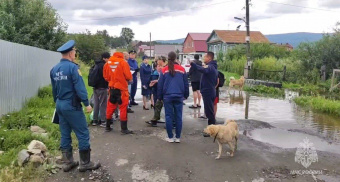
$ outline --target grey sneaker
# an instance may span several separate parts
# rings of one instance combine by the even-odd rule
[[[180,143],[180,139],[179,138],[175,138],[174,141],[176,143]]]

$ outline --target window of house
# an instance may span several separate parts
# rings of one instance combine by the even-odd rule
[[[194,42],[192,42],[192,47],[194,47]]]
[[[212,51],[216,53],[217,49],[217,47],[218,46],[214,45],[214,51]]]

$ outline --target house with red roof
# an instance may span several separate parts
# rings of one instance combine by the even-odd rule
[[[183,43],[183,52],[184,53],[180,54],[180,59],[181,61],[189,59],[193,59],[195,54],[201,55],[200,56],[200,60],[203,55],[203,54],[207,52],[208,49],[207,44],[207,40],[210,35],[210,33],[188,33]]]

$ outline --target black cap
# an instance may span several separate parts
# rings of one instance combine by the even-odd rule
[[[136,54],[136,51],[135,50],[131,50],[130,52],[129,50],[129,54],[134,53],[132,54]]]

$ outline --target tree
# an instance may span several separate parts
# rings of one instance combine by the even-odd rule
[[[102,36],[103,40],[104,38],[105,44],[107,47],[111,47],[111,45],[112,37],[108,34],[107,30],[100,31],[98,30],[96,34],[97,35],[98,35]]]
[[[121,32],[121,36],[124,40],[126,44],[126,45],[130,44],[134,37],[134,33],[133,33],[132,29],[125,27],[123,28],[122,28]]]
[[[340,34],[340,21],[336,23],[334,30],[336,34]]]
[[[310,43],[301,43],[295,53],[297,58],[302,62],[303,67],[304,71],[308,72],[313,69],[320,70],[323,65],[327,66],[326,67],[326,74],[328,79],[331,76],[333,69],[338,69],[340,65],[340,36],[339,32],[334,34],[325,34],[322,39],[316,42]]]
[[[78,51],[79,58],[84,62],[87,64],[92,64],[93,60],[100,59],[101,54],[108,51],[108,47],[106,46],[105,45],[105,41],[102,36],[97,34],[93,35],[92,35],[90,31],[86,30],[86,32],[77,34],[73,34],[69,35],[69,39],[74,39],[76,42],[76,47]]]
[[[124,40],[120,35],[120,37],[114,36],[116,37],[111,37],[111,46],[112,48],[123,47],[125,45],[125,41]]]
[[[65,42],[65,38],[66,34],[67,26],[62,20],[50,3],[45,0],[0,0],[0,39],[41,48],[54,51]]]

